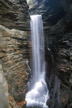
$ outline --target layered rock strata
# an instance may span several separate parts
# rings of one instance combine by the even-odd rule
[[[72,32],[71,32],[64,34],[60,40],[59,38],[58,45],[58,65],[59,75],[58,75],[61,80],[60,90],[61,94],[61,103],[63,108],[67,107],[65,108],[71,108],[72,107],[71,103],[72,105],[72,94],[71,96],[72,92],[72,81],[71,83],[72,77],[71,79],[72,73],[72,68],[71,67],[72,63],[70,62],[72,62],[71,57],[72,41]]]
[[[28,70],[29,71],[26,62],[27,64],[26,60],[28,60],[28,49],[27,36],[28,36],[27,32],[16,30],[15,29],[11,30],[8,29],[2,26],[0,26],[0,59],[2,59],[2,64],[4,75],[5,79],[6,78],[8,85],[8,89],[9,93],[13,96],[18,105],[25,108],[26,103],[25,100],[25,96],[27,89],[27,83],[29,75],[29,74]]]
[[[29,21],[28,10],[28,6],[26,2],[26,0],[0,0],[0,24],[5,26],[6,27],[14,29],[27,30],[25,31],[29,30]]]
[[[10,94],[9,96],[9,100],[10,108],[16,108],[23,107],[25,108],[26,103],[25,100],[25,96],[27,87],[27,83],[29,75],[27,64],[28,58],[28,49],[27,36],[28,36],[26,31],[30,30],[29,29],[29,19],[28,10],[28,6],[26,2],[26,0],[0,0],[0,58],[2,61],[2,65],[4,76],[2,77],[5,77],[8,85],[8,90]],[[10,29],[4,28],[6,27],[10,28]],[[23,31],[19,31],[20,28],[20,30],[24,30]],[[11,28],[13,30],[10,30]],[[18,30],[14,30],[17,29],[18,29]]]

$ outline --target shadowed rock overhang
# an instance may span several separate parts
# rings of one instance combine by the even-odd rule
[[[8,28],[13,29],[28,30],[29,30],[29,21],[28,10],[28,6],[26,2],[26,0],[0,0],[0,24]]]

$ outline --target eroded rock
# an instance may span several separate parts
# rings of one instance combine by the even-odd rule
[[[26,64],[26,60],[28,60],[28,46],[27,39],[28,33],[24,31],[12,30],[10,30],[2,26],[0,26],[0,40],[1,38],[0,42],[1,40],[0,45],[0,57],[2,60],[2,64],[4,75],[5,79],[6,78],[8,85],[8,90],[11,95],[12,95],[16,102],[17,103],[23,102],[22,108],[23,106],[24,108],[26,104],[27,103],[22,101],[25,101],[25,95],[27,91],[27,83],[29,76],[29,71]]]
[[[14,29],[14,28],[22,30],[29,30],[29,19],[28,10],[28,6],[26,2],[26,0],[0,0],[0,24],[5,26],[6,27]]]

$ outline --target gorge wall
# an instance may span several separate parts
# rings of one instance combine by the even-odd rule
[[[30,6],[30,14],[41,14],[43,15],[44,27],[45,39],[46,53],[45,51],[46,59],[47,71],[46,76],[47,76],[46,80],[50,91],[50,101],[49,99],[47,103],[49,106],[49,108],[71,108],[72,106],[72,87],[72,59],[71,61],[72,56],[71,51],[72,53],[72,1],[70,0],[41,0],[40,2],[36,2]]]
[[[38,2],[34,4],[31,5],[29,10],[30,14],[42,14],[43,16],[44,25],[45,43],[46,49],[45,53],[47,69],[47,75],[46,79],[48,86],[50,94],[50,98],[47,102],[50,108],[72,108],[72,60],[72,1],[70,0],[37,0]],[[2,70],[6,79],[8,85],[9,97],[10,108],[19,108],[17,107],[25,108],[26,103],[25,101],[25,97],[27,86],[27,82],[30,75],[26,60],[29,58],[28,51],[28,40],[30,35],[29,32],[30,26],[29,28],[29,23],[28,6],[25,0],[0,0],[0,59],[2,62],[1,61]]]
[[[27,30],[26,31],[29,29],[29,22],[28,18],[29,20],[28,10],[28,6],[26,2],[26,0],[1,0],[0,3],[0,24],[5,26],[6,27],[13,29]]]
[[[1,65],[2,69],[3,73],[1,75],[5,78],[8,85],[8,91],[5,92],[8,92],[8,96],[7,98],[9,101],[9,107],[12,108],[25,108],[26,103],[25,99],[25,95],[27,91],[27,83],[29,75],[29,70],[27,66],[27,61],[29,56],[28,53],[28,42],[27,40],[29,36],[29,33],[27,32],[29,29],[29,19],[28,10],[28,6],[25,0],[1,0],[0,3],[0,61],[2,61]],[[6,108],[6,104],[5,106],[2,106],[2,108]],[[4,104],[6,103],[3,100],[1,101],[5,103],[1,103]],[[7,88],[7,85],[6,86]],[[2,91],[2,88],[1,89]]]

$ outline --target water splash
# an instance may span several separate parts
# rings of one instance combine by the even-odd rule
[[[29,91],[26,95],[27,106],[41,106],[41,108],[48,108],[48,106],[46,104],[47,99],[49,98],[48,93],[47,86],[45,80],[45,58],[44,51],[45,53],[44,48],[44,38],[43,27],[42,16],[40,15],[32,15],[31,18],[31,32],[32,46],[32,50],[33,62],[32,66],[33,64],[32,71],[32,76],[29,87],[30,90]]]

